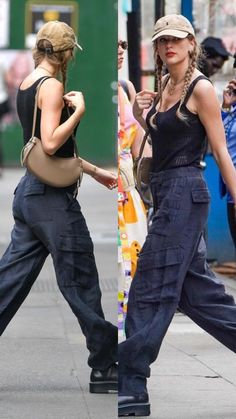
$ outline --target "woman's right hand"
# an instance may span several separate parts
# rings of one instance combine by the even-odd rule
[[[109,189],[113,189],[117,187],[118,179],[117,180],[117,175],[111,172],[101,168],[94,166],[95,168],[95,170],[92,176],[95,180],[105,186]]]
[[[80,115],[81,117],[85,111],[85,105],[84,98],[82,92],[76,91],[71,91],[63,96],[63,97],[66,102],[68,106],[74,108]]]
[[[152,91],[146,90],[144,90],[136,94],[135,101],[133,107],[133,113],[136,118],[137,116],[137,118],[142,116],[144,110],[150,108],[151,104],[152,105],[157,93]]]

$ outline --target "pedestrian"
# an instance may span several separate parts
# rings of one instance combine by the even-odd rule
[[[145,129],[149,128],[152,141],[153,161],[151,183],[155,212],[145,243],[140,253],[136,273],[131,285],[126,322],[126,340],[119,345],[119,416],[133,415],[146,417],[151,413],[147,389],[147,379],[150,375],[150,365],[157,357],[160,347],[177,307],[205,330],[234,352],[236,351],[236,306],[232,297],[226,294],[223,284],[218,281],[206,262],[206,248],[203,236],[204,227],[207,219],[210,196],[202,174],[201,160],[205,145],[206,134],[223,177],[235,204],[236,202],[236,172],[227,150],[219,103],[212,84],[197,68],[199,50],[192,25],[184,16],[172,14],[160,18],[155,25],[153,41],[157,70],[159,100],[153,103],[156,93],[146,90],[137,94],[134,109],[134,115]],[[162,66],[167,65],[169,73],[162,78]],[[145,121],[142,116],[144,110],[152,106]]]
[[[0,177],[2,176],[3,172],[3,155],[2,134],[2,122],[3,118],[6,114],[10,112],[10,107],[8,91],[6,83],[5,72],[5,70],[3,65],[0,61]]]
[[[221,38],[217,38],[215,37],[209,36],[202,41],[201,45],[204,55],[200,62],[199,68],[202,73],[207,77],[211,77],[218,72],[222,68],[224,64],[229,58],[231,54],[226,48]]]
[[[124,327],[127,308],[127,304],[130,285],[136,269],[139,253],[147,234],[147,222],[146,209],[135,186],[133,171],[133,164],[134,158],[138,155],[143,136],[143,130],[134,117],[132,111],[132,106],[134,102],[136,93],[135,89],[130,80],[120,80],[118,83],[118,109],[119,119],[118,142],[118,173],[119,177],[118,194],[118,226],[119,230],[118,243],[119,258],[118,263],[118,326],[120,335],[124,337]],[[124,53],[127,48],[127,41],[118,40],[118,71],[122,68]]]
[[[107,393],[117,388],[117,327],[105,320],[101,304],[101,294],[93,251],[93,245],[83,214],[76,198],[77,184],[62,188],[51,187],[43,183],[27,170],[15,191],[13,206],[14,225],[11,237],[11,242],[0,261],[0,333],[1,335],[27,296],[43,265],[47,256],[51,254],[59,288],[77,318],[86,339],[86,344],[89,351],[88,364],[92,369],[90,379],[90,391],[94,393]],[[35,48],[33,54],[35,69],[24,79],[19,88],[17,96],[17,110],[23,131],[24,143],[27,143],[31,136],[35,95],[37,86],[43,80],[39,93],[35,136],[41,139],[43,148],[46,153],[64,158],[74,156],[74,148],[72,136],[84,113],[85,109],[83,93],[75,91],[64,94],[67,66],[74,55],[76,47],[81,48],[77,43],[73,29],[63,22],[51,21],[42,26],[37,35]],[[117,186],[116,176],[109,172],[82,160],[84,172],[92,176],[95,180],[109,188]],[[67,109],[71,109],[69,117]]]
[[[228,84],[223,92],[222,114],[222,118],[225,130],[226,139],[228,151],[230,155],[235,167],[236,167],[236,80],[232,79]],[[226,187],[226,186],[224,181],[220,173],[220,194],[222,198],[226,195],[227,205],[227,215],[229,227],[231,235],[235,247],[236,249],[236,221],[235,214],[234,201],[230,192]]]

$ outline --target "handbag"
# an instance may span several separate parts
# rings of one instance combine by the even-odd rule
[[[40,86],[47,79],[45,78],[40,81],[37,87],[35,98],[32,132],[31,138],[23,148],[21,152],[21,165],[24,166],[43,183],[55,187],[66,187],[76,183],[80,186],[82,179],[83,172],[82,161],[78,156],[78,152],[74,135],[72,135],[74,146],[74,156],[72,157],[64,158],[48,155],[43,149],[41,140],[35,136],[35,132],[37,112],[37,105]]]
[[[150,175],[152,164],[152,157],[148,157],[142,156],[145,144],[147,140],[149,135],[148,129],[145,134],[139,151],[139,155],[135,158],[133,166],[133,170],[135,182],[135,185],[145,205],[149,207],[152,206],[153,202],[150,186]]]

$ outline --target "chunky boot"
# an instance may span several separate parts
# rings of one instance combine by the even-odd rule
[[[90,393],[117,393],[118,383],[118,368],[117,364],[113,364],[107,369],[103,371],[92,369],[90,377],[90,383],[89,385],[90,389]]]
[[[148,395],[147,393],[143,393],[143,394],[132,396],[125,395],[121,396],[118,397],[118,417],[133,416],[149,416],[150,414],[150,407]]]

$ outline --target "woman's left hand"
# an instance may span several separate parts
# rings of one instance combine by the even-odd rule
[[[105,186],[109,189],[113,189],[117,187],[118,180],[116,175],[113,173],[108,171],[101,168],[96,167],[96,169],[93,175],[94,179],[98,182]]]

